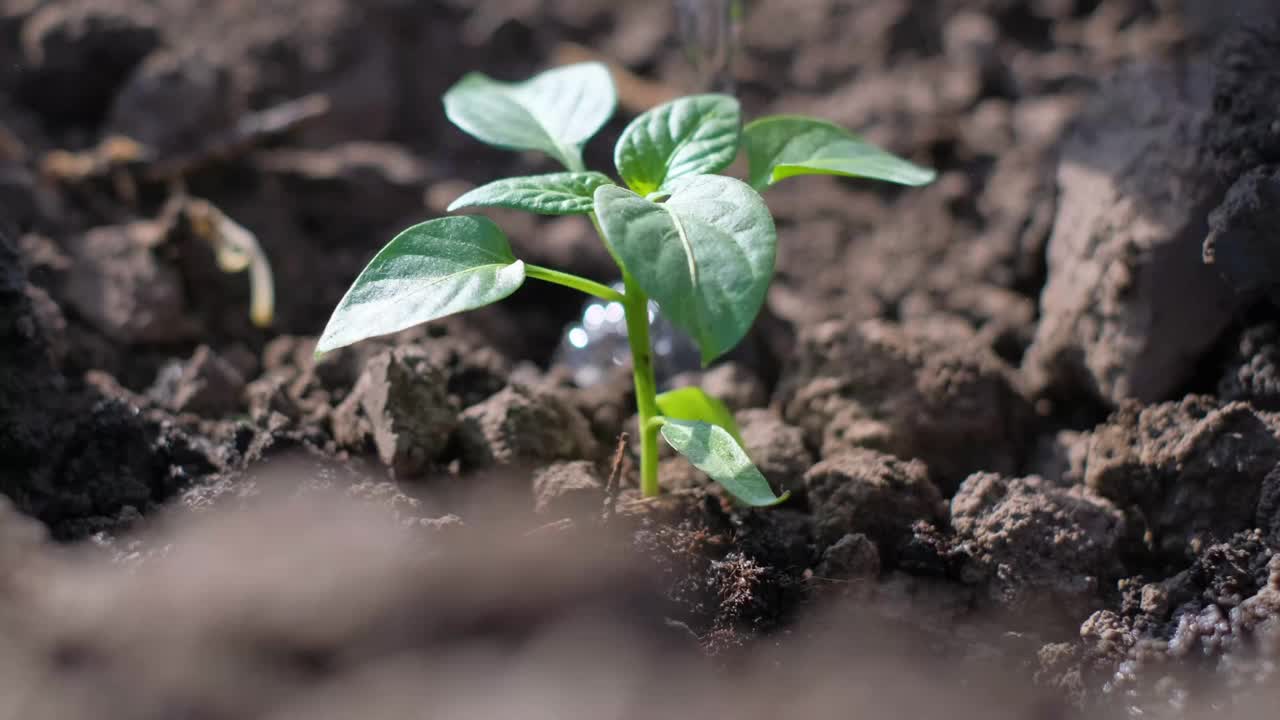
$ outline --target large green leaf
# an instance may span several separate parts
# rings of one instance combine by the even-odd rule
[[[368,338],[396,332],[430,320],[490,304],[508,296],[521,285],[525,277],[524,264],[513,256],[507,238],[493,222],[483,217],[462,216],[437,219],[412,226],[398,235],[378,253],[357,278],[332,315],[315,349],[322,353]]]
[[[914,186],[928,184],[936,178],[935,170],[921,167],[868,143],[841,127],[819,119],[797,116],[772,116],[756,120],[746,126],[744,136],[749,163],[750,184],[759,191],[785,178],[801,175],[833,175],[874,179]]]
[[[603,64],[591,62],[550,69],[522,83],[502,83],[479,73],[467,74],[444,95],[445,114],[458,127],[483,142],[507,149],[542,151],[554,157],[571,170],[581,170],[581,146],[609,120],[616,108],[616,91],[608,70]]]
[[[729,166],[737,156],[741,132],[740,106],[737,100],[728,95],[708,94],[681,98],[652,109],[633,120],[624,131],[615,148],[615,163],[622,178],[635,192],[644,195],[660,190],[668,190],[671,182],[686,176],[715,173]]]
[[[789,492],[779,497],[775,495],[767,481],[730,433],[721,427],[704,422],[679,420],[667,418],[660,431],[666,441],[698,468],[724,487],[735,498],[746,505],[758,507],[775,505],[789,498]]]
[[[607,242],[625,269],[670,320],[699,344],[704,365],[735,346],[750,328],[763,303],[774,271],[777,240],[773,221],[761,197],[743,182],[723,176],[701,175],[675,180],[670,187],[672,194],[664,203],[656,203],[617,186],[602,186],[595,191],[595,207]]]
[[[448,208],[449,212],[466,207],[501,207],[549,215],[585,214],[592,211],[594,190],[612,182],[608,177],[599,172],[566,172],[542,175],[519,177],[499,180],[471,190],[453,202]]]
[[[682,420],[706,422],[724,428],[741,444],[745,447],[740,430],[731,410],[721,401],[695,386],[674,389],[658,395],[656,401],[660,413],[665,417]]]

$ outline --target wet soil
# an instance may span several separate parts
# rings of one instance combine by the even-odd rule
[[[777,277],[758,327],[726,363],[676,379],[701,382],[735,409],[751,456],[789,503],[769,511],[740,510],[679,457],[664,457],[662,498],[638,499],[633,448],[618,438],[634,418],[626,373],[580,389],[552,353],[581,302],[571,291],[532,282],[503,304],[313,359],[314,338],[355,273],[399,227],[437,214],[471,185],[550,168],[545,159],[484,148],[447,125],[438,96],[469,69],[513,80],[589,50],[617,67],[623,111],[587,149],[588,164],[608,168],[611,143],[637,108],[693,88],[664,4],[648,2],[0,0],[0,629],[0,717],[261,718],[430,715],[443,717],[916,716],[946,712],[985,717],[1256,716],[1280,691],[1280,336],[1275,320],[1280,13],[1270,1],[759,0],[747,4],[735,77],[747,113],[804,112],[825,116],[940,172],[936,184],[912,191],[820,177],[787,182],[767,195],[781,234]],[[277,314],[269,330],[251,324],[246,277],[218,271],[214,247],[173,201],[180,187],[254,233],[276,271]],[[584,221],[495,213],[522,258],[609,281],[610,261]],[[265,129],[298,107],[316,110]]]

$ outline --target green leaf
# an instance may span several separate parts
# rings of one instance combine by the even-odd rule
[[[506,236],[492,221],[475,215],[436,219],[413,226],[398,235],[378,253],[357,278],[332,315],[317,345],[316,353],[323,353],[368,338],[397,332],[427,321],[490,304],[508,296],[521,285],[525,277],[524,263],[513,256]]]
[[[511,178],[493,182],[474,189],[461,196],[448,207],[449,212],[466,207],[500,207],[547,215],[587,214],[593,210],[593,192],[602,185],[611,184],[611,180],[605,175],[595,172],[567,172]]]
[[[607,242],[623,266],[645,293],[659,304],[664,314],[699,344],[704,365],[735,346],[749,330],[764,301],[774,270],[777,239],[773,221],[760,195],[739,180],[722,176],[700,175],[674,181],[671,197],[658,204],[617,186],[602,186],[595,191],[595,207]]]
[[[740,107],[737,100],[728,95],[708,94],[681,98],[655,108],[635,118],[624,131],[615,148],[615,163],[622,178],[637,194],[646,195],[660,189],[667,189],[672,181],[687,176],[715,173],[731,165],[738,152],[741,130]]]
[[[740,429],[730,409],[719,399],[709,395],[700,388],[691,386],[679,388],[660,394],[655,399],[660,412],[664,417],[682,420],[706,422],[723,428],[729,432],[737,442],[745,448]]]
[[[666,441],[694,465],[724,487],[735,498],[748,506],[759,507],[775,505],[786,500],[791,493],[784,493],[781,497],[775,496],[768,482],[747,456],[733,436],[723,428],[705,422],[680,420],[667,418],[660,431]]]
[[[925,185],[933,181],[937,175],[934,170],[918,166],[864,141],[854,134],[834,124],[819,119],[797,116],[771,116],[754,121],[745,127],[744,136],[748,156],[750,184],[759,191],[786,178],[801,175],[832,175],[873,179],[913,186]]]
[[[569,170],[582,169],[581,148],[613,115],[616,105],[616,92],[609,70],[600,63],[590,62],[550,69],[522,83],[503,83],[479,73],[468,74],[446,92],[443,98],[447,117],[462,130],[485,143],[508,149],[542,151],[557,159]]]

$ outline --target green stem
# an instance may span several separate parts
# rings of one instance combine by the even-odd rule
[[[624,296],[622,302],[624,308],[628,342],[632,357],[633,373],[641,446],[641,492],[644,497],[656,497],[660,490],[658,479],[658,433],[661,426],[656,399],[656,383],[649,334],[649,318],[648,297],[631,277],[609,243],[596,213],[592,212],[589,217],[601,240],[622,271],[624,283]]]
[[[575,275],[531,264],[525,263],[526,276],[572,288],[609,302],[624,302],[624,295],[603,284]]]
[[[643,497],[653,497],[659,495],[658,474],[658,454],[657,437],[660,424],[651,422],[657,415],[656,386],[649,335],[648,297],[624,270],[625,297],[624,302],[627,335],[633,362],[633,372],[641,442],[641,489]]]

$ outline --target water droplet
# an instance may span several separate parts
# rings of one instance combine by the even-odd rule
[[[580,320],[567,328],[555,356],[555,361],[566,365],[571,369],[574,382],[584,387],[600,382],[610,368],[630,366],[630,351],[627,339],[624,307],[619,303],[591,300],[584,305]],[[649,308],[650,326],[650,340],[654,354],[655,375],[660,387],[665,385],[675,374],[699,368],[699,353],[693,341],[663,318],[656,303],[650,302]],[[622,283],[614,283],[613,288],[620,291],[624,289]]]
[[[625,310],[621,303],[613,302],[607,305],[604,311],[604,319],[611,324],[625,323]]]

